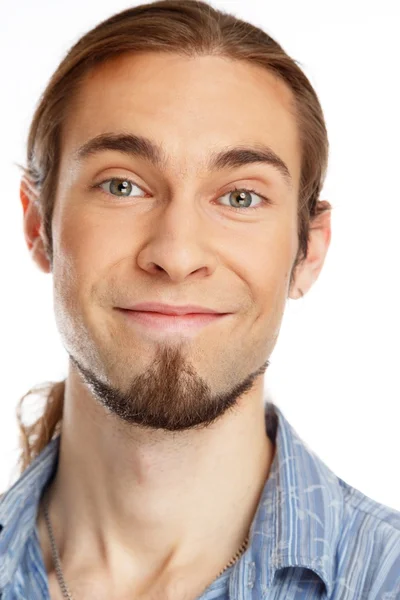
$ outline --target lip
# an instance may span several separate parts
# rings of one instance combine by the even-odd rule
[[[201,329],[226,317],[230,313],[189,313],[177,315],[173,314],[160,313],[155,311],[145,311],[125,309],[118,309],[125,318],[128,324],[143,331],[147,334],[159,336],[160,335],[180,334],[190,337],[194,335]]]
[[[154,302],[146,302],[144,303],[139,303],[132,306],[124,307],[122,308],[126,310],[146,312],[154,312],[169,315],[203,314],[227,314],[210,308],[196,305],[182,305],[180,306]]]

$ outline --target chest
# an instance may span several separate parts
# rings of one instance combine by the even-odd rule
[[[205,588],[191,585],[187,582],[180,585],[178,583],[166,596],[166,591],[160,586],[138,592],[137,590],[116,591],[106,584],[93,581],[74,585],[74,587],[72,581],[69,587],[73,600],[182,600],[224,600],[229,597],[224,593],[226,586],[219,585],[203,595]],[[55,574],[48,575],[48,587],[50,600],[66,600],[67,596],[63,594],[59,583]]]

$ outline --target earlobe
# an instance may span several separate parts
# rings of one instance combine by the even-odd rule
[[[292,284],[290,288],[289,298],[296,299],[303,297],[317,280],[324,264],[331,240],[331,222],[330,205],[326,201],[320,204],[325,205],[329,209],[316,216],[310,226],[309,235],[307,256],[296,269]]]
[[[291,287],[288,294],[288,297],[295,300],[301,298],[305,295],[305,291],[304,293],[303,288],[304,287],[302,282],[300,282],[301,277],[297,277],[299,278],[296,278]]]
[[[50,273],[51,269],[50,262],[45,249],[42,237],[38,235],[33,244],[31,251],[31,255],[34,261],[40,270],[45,273]]]
[[[288,298],[293,299],[298,299],[304,296],[304,293],[302,287],[303,284],[301,280],[301,276],[302,276],[301,272],[303,263],[296,266],[292,275],[288,294]]]

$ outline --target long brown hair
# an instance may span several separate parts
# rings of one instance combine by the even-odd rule
[[[160,0],[147,4],[143,4],[118,13],[102,22],[87,33],[70,49],[51,78],[36,109],[30,128],[27,147],[27,166],[22,168],[26,177],[38,193],[38,204],[43,224],[44,242],[51,266],[53,261],[51,220],[60,159],[60,135],[68,104],[89,70],[115,56],[130,52],[156,52],[175,53],[186,56],[214,55],[242,61],[265,68],[288,85],[293,95],[293,111],[298,126],[301,148],[301,171],[298,204],[298,228],[299,250],[294,267],[306,258],[310,223],[319,213],[332,209],[329,203],[318,200],[326,176],[329,144],[323,113],[317,96],[310,82],[295,60],[288,56],[281,46],[264,31],[253,25],[198,0]],[[21,474],[60,430],[66,380],[43,385],[47,398],[43,414],[31,425],[22,424],[22,402],[34,390],[31,390],[20,399],[17,411],[21,451],[18,464]]]

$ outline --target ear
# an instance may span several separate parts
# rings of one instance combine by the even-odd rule
[[[35,185],[25,176],[21,179],[20,190],[20,199],[23,207],[24,231],[25,240],[32,257],[39,269],[46,273],[51,272],[51,265],[45,249],[43,227],[39,207],[38,192]]]
[[[318,277],[323,266],[327,254],[331,239],[331,211],[329,210],[318,214],[310,223],[308,247],[307,257],[297,266],[292,284],[290,288],[289,297],[296,300],[306,294]],[[331,208],[327,201],[319,201],[322,206]]]

